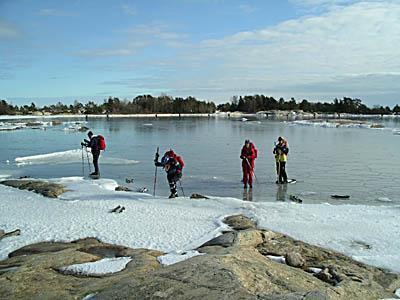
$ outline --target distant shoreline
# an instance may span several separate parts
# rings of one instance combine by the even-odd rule
[[[27,119],[39,119],[76,118],[86,119],[103,118],[173,118],[178,118],[199,117],[203,118],[218,117],[237,119],[244,118],[271,119],[276,120],[298,120],[321,119],[361,119],[359,118],[368,119],[396,119],[400,118],[400,114],[389,114],[391,115],[383,114],[371,114],[331,113],[313,113],[293,111],[285,111],[275,110],[273,111],[261,111],[256,113],[232,112],[200,113],[161,113],[139,114],[62,114],[30,115],[0,115],[0,120]]]

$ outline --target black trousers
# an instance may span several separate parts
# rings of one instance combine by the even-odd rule
[[[276,162],[276,166],[278,175],[279,177],[278,179],[280,183],[285,182],[287,182],[286,166],[286,162]]]
[[[177,191],[176,186],[176,182],[182,177],[182,173],[172,172],[168,172],[167,174],[167,178],[169,185],[171,193],[174,193],[174,195]]]
[[[98,159],[99,161],[100,151],[92,151],[93,160],[94,170],[95,168],[95,172],[98,176],[100,174],[99,170]]]

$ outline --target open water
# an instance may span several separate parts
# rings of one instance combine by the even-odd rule
[[[289,195],[296,195],[306,203],[345,203],[379,205],[400,204],[400,134],[400,123],[395,120],[376,120],[372,122],[384,125],[384,129],[373,129],[362,126],[338,127],[307,123],[303,124],[268,120],[248,120],[208,117],[198,118],[187,118],[103,118],[90,118],[86,124],[95,134],[101,134],[106,138],[107,148],[100,158],[101,177],[112,178],[133,189],[147,187],[152,194],[155,171],[153,161],[156,148],[160,147],[161,155],[170,148],[183,157],[185,164],[182,185],[186,196],[195,193],[207,195],[232,197],[255,201],[289,201]],[[82,176],[81,143],[86,133],[65,129],[76,124],[64,123],[57,126],[37,126],[42,129],[25,128],[13,131],[0,131],[0,166],[2,174],[10,174],[15,177],[24,176],[43,178]],[[241,148],[245,139],[250,139],[258,149],[255,172],[257,178],[251,194],[243,192],[241,181],[241,162],[239,158]],[[284,136],[289,142],[290,151],[287,166],[288,177],[297,179],[297,184],[277,185],[274,158],[271,151],[278,136]],[[156,194],[169,195],[165,172],[158,168]],[[25,164],[17,164],[15,158],[50,153],[36,161],[27,160]],[[331,200],[331,194],[351,195],[349,200]],[[88,174],[87,158],[84,151],[84,174]],[[67,122],[82,121],[81,117],[61,120]],[[0,121],[2,126],[10,126],[11,119]],[[76,150],[72,157],[69,150]],[[62,152],[57,157],[53,154],[57,152]],[[50,120],[37,118],[46,122]]]

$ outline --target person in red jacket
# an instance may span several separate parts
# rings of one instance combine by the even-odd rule
[[[245,140],[245,144],[242,148],[240,158],[242,159],[242,163],[243,179],[244,188],[247,188],[247,183],[251,189],[252,187],[254,170],[254,166],[255,160],[257,157],[257,150],[254,145],[254,144],[249,141],[250,140]]]

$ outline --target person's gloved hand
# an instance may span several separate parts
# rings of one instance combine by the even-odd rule
[[[85,146],[87,145],[83,142],[81,142],[81,146]]]

